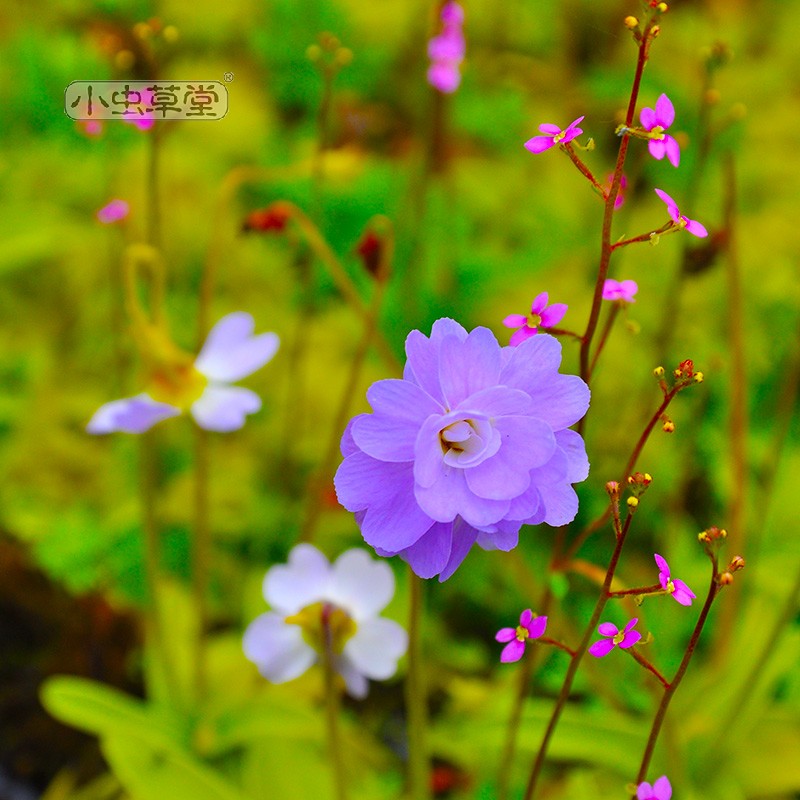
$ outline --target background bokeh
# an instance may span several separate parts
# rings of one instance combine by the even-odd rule
[[[249,0],[4,4],[0,29],[0,522],[0,798],[188,797],[186,784],[170,784],[158,764],[180,764],[210,775],[205,798],[305,798],[330,793],[316,673],[280,688],[267,685],[241,653],[241,631],[265,607],[259,589],[266,567],[285,559],[311,506],[321,508],[313,540],[329,557],[362,542],[351,516],[337,506],[329,474],[317,478],[363,328],[323,267],[282,236],[242,232],[247,213],[284,198],[310,214],[366,298],[374,286],[354,250],[370,217],[382,213],[394,222],[397,251],[379,325],[399,359],[406,333],[443,316],[490,328],[506,343],[503,316],[525,312],[540,290],[570,307],[562,326],[581,333],[589,312],[599,250],[602,204],[579,173],[556,150],[535,157],[521,147],[543,121],[565,124],[584,113],[585,162],[602,179],[613,166],[637,50],[621,19],[642,10],[634,1],[466,2],[467,56],[459,92],[439,98],[426,82],[426,44],[436,25],[437,4],[410,0]],[[656,229],[667,219],[651,188],[662,187],[712,232],[703,244],[682,233],[617,252],[611,275],[639,282],[637,301],[616,322],[594,379],[586,442],[592,464],[574,533],[604,510],[606,481],[616,477],[660,397],[651,370],[691,358],[707,379],[674,401],[675,434],[654,434],[639,464],[654,476],[620,571],[627,586],[653,583],[655,550],[702,596],[709,568],[695,535],[711,524],[728,527],[749,566],[720,597],[656,752],[653,776],[669,772],[677,798],[786,800],[800,796],[797,486],[798,275],[800,162],[796,153],[800,52],[792,23],[798,2],[676,1],[664,19],[642,82],[640,107],[668,92],[676,108],[681,168],[650,159],[642,142],[631,143],[626,200],[615,221],[615,237]],[[239,433],[211,438],[210,524],[214,536],[209,694],[203,704],[167,695],[150,668],[140,626],[146,597],[142,552],[138,440],[132,436],[90,437],[84,427],[98,405],[137,389],[137,358],[121,305],[119,267],[124,248],[147,237],[149,132],[114,122],[92,137],[63,113],[64,88],[73,80],[153,76],[219,81],[229,71],[230,112],[222,121],[168,123],[160,128],[158,188],[170,331],[182,348],[195,350],[200,279],[210,257],[218,268],[211,318],[244,309],[283,340],[275,360],[245,383],[264,398],[264,409]],[[549,580],[561,602],[550,618],[553,635],[575,643],[591,610],[611,546],[609,529],[590,538],[571,572],[547,573],[553,530],[527,528],[515,556],[475,551],[451,581],[428,585],[425,638],[437,796],[493,798],[500,749],[513,693],[515,667],[499,664],[494,632],[537,603]],[[551,754],[548,797],[620,797],[635,771],[655,704],[652,681],[628,658],[584,664]],[[196,620],[189,589],[193,467],[190,423],[175,419],[156,431],[157,512],[173,658],[188,675]],[[149,701],[132,709],[154,733],[153,759],[109,772],[92,734],[106,733],[100,710],[77,733],[48,716],[37,697],[42,681],[53,673],[85,676]],[[404,744],[401,674],[345,709],[355,797],[397,797],[402,793]],[[608,610],[618,624],[635,611],[655,637],[648,654],[670,675],[679,662],[697,612],[654,600]],[[555,651],[539,661],[511,783],[519,790],[567,664]],[[323,155],[318,155],[323,79],[306,49],[328,30],[354,55],[335,77]],[[352,400],[351,413],[367,410],[363,391],[388,369],[370,350]],[[94,214],[114,196],[132,204],[125,223],[104,227]],[[387,615],[404,622],[408,598],[403,563],[392,563],[399,587]],[[732,425],[732,397],[745,389],[746,427]],[[577,346],[564,339],[565,371],[577,371]],[[236,183],[240,167],[259,168]]]

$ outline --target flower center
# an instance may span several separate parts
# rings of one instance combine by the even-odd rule
[[[619,645],[624,639],[626,635],[624,631],[619,631],[612,639],[613,645]]]
[[[664,140],[665,136],[663,127],[657,125],[650,129],[650,138],[654,139],[659,141]]]
[[[335,654],[340,654],[348,640],[356,633],[357,627],[356,623],[345,610],[327,601],[320,601],[305,607],[295,614],[286,617],[284,621],[288,624],[295,624],[301,627],[304,640],[318,653],[323,654],[328,650]]]
[[[542,319],[540,315],[532,312],[529,314],[529,318],[526,323],[527,327],[532,329],[536,329],[542,324]]]
[[[670,579],[667,584],[666,589],[667,592],[671,594],[675,592],[675,587],[674,582]]]
[[[566,135],[566,131],[561,130],[558,134],[554,135],[553,140],[555,144],[559,143],[564,139]]]
[[[439,432],[439,441],[442,449],[444,462],[450,466],[463,468],[475,466],[496,453],[499,448],[500,439],[489,420],[471,419],[454,421]]]
[[[195,368],[193,363],[179,364],[160,365],[152,371],[148,388],[148,392],[153,399],[186,410],[203,394],[208,382],[206,378]]]
[[[519,624],[516,629],[516,636],[517,640],[521,642],[525,642],[530,636],[529,632],[527,628]]]

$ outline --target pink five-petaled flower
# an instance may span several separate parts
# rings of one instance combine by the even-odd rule
[[[265,333],[254,336],[254,319],[249,313],[235,312],[223,317],[212,329],[195,360],[162,339],[160,351],[169,354],[152,372],[147,390],[135,396],[106,403],[95,412],[86,429],[90,434],[106,434],[114,432],[143,433],[159,422],[188,411],[200,427],[210,431],[227,432],[237,430],[243,426],[247,416],[261,409],[261,398],[250,389],[230,384],[248,376],[266,364],[278,350],[279,340],[275,333]]]
[[[679,167],[680,155],[680,149],[678,143],[672,136],[665,133],[666,129],[673,123],[675,116],[673,104],[665,94],[661,94],[657,101],[654,109],[644,107],[640,113],[640,121],[643,128],[651,134],[648,144],[650,154],[659,161],[666,155],[671,164],[675,167]]]
[[[501,347],[491,330],[479,327],[470,332],[451,319],[440,319],[434,323],[429,337],[413,330],[406,339],[407,360],[401,380],[379,380],[366,393],[373,412],[355,416],[343,434],[341,448],[345,457],[334,478],[338,501],[355,515],[364,539],[382,556],[400,555],[420,577],[447,580],[459,566],[475,543],[484,550],[510,550],[517,546],[521,525],[546,523],[556,527],[574,519],[579,501],[572,485],[587,478],[589,466],[582,437],[569,428],[586,413],[590,397],[589,387],[577,376],[560,374],[561,344],[547,333],[528,339],[518,347]]]
[[[543,292],[536,297],[532,304],[530,315],[512,314],[503,319],[503,326],[510,328],[518,328],[511,337],[509,342],[510,346],[516,346],[537,333],[540,327],[547,328],[554,326],[563,318],[568,308],[567,304],[559,303],[548,305],[548,292]]]
[[[539,130],[546,135],[533,137],[525,143],[524,147],[533,153],[540,153],[558,144],[565,144],[583,133],[582,129],[578,128],[577,124],[583,120],[585,116],[581,116],[572,122],[563,130],[556,125],[547,123],[539,125]]]
[[[681,580],[671,578],[669,565],[663,557],[658,554],[654,554],[654,558],[659,568],[659,580],[663,589],[672,595],[677,602],[685,606],[690,606],[693,600],[696,596],[688,586]]]
[[[680,228],[684,228],[690,233],[700,238],[708,236],[706,228],[700,223],[680,214],[680,210],[674,200],[665,192],[657,188],[654,191],[667,206],[668,212],[674,223]]]
[[[598,627],[598,633],[607,638],[595,642],[589,649],[589,653],[598,658],[606,655],[617,646],[624,648],[629,648],[641,639],[641,634],[633,629],[639,619],[633,617],[621,631],[613,623],[607,622],[601,623]]]
[[[638,286],[636,282],[630,279],[621,281],[617,281],[613,279],[606,279],[604,285],[602,293],[602,298],[606,300],[617,300],[632,303],[636,302],[634,296],[638,291]]]
[[[672,789],[669,781],[666,776],[662,776],[656,780],[652,786],[646,782],[640,783],[637,788],[637,800],[670,800],[672,796]]]
[[[508,642],[501,652],[500,661],[506,663],[519,661],[523,656],[527,640],[536,639],[543,635],[547,622],[547,616],[540,616],[534,617],[531,610],[527,609],[520,614],[519,624],[516,628],[506,627],[498,631],[494,639],[499,642]]]
[[[462,7],[453,0],[449,0],[441,9],[440,18],[442,22],[442,32],[429,41],[428,53],[432,63],[427,74],[428,82],[441,93],[453,93],[458,87],[461,81],[460,66],[465,54],[465,41],[462,29],[464,14]]]
[[[114,199],[97,211],[96,215],[98,220],[105,224],[110,224],[124,219],[129,214],[129,204],[125,201],[118,199]]]

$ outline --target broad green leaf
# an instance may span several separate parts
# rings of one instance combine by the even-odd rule
[[[238,800],[246,800],[246,795],[204,764],[178,748],[166,749],[138,736],[119,734],[104,738],[101,743],[103,754],[114,772],[134,800]],[[259,800],[268,800],[272,796],[262,784],[259,791]]]

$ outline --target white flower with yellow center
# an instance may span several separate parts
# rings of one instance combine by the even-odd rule
[[[299,677],[312,665],[328,656],[335,670],[344,680],[348,694],[356,698],[364,698],[368,691],[368,679],[385,680],[395,674],[398,659],[406,652],[408,641],[406,631],[396,622],[378,616],[392,598],[395,587],[394,576],[388,564],[372,559],[364,550],[352,549],[345,552],[332,565],[313,545],[301,544],[292,549],[287,564],[274,566],[266,574],[263,587],[264,597],[273,610],[256,618],[248,627],[244,636],[244,650],[247,657],[257,665],[262,675],[273,683],[283,683]]]

